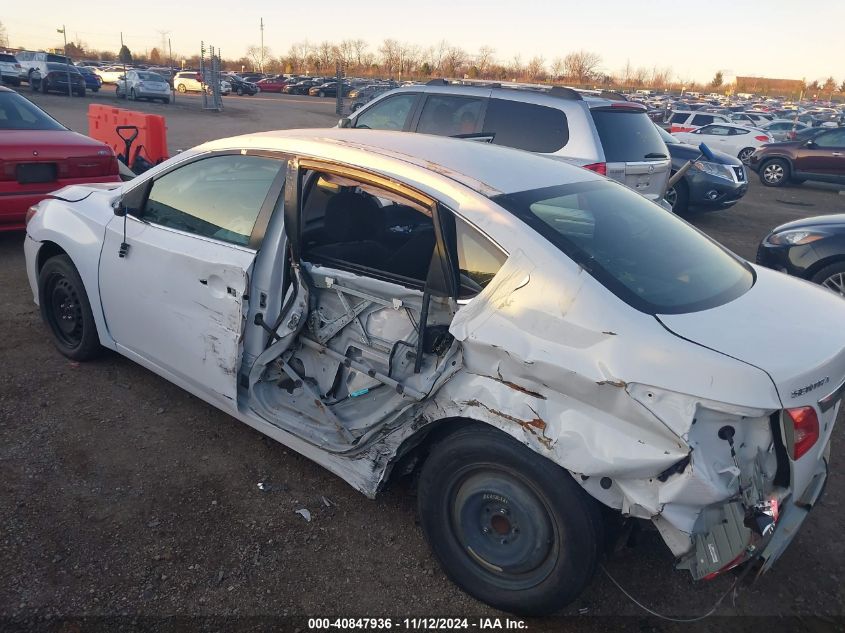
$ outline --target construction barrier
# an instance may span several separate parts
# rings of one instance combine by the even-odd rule
[[[164,116],[139,112],[97,104],[90,104],[88,110],[89,136],[110,145],[117,155],[125,154],[125,143],[117,130],[118,126],[134,126],[138,128],[138,135],[131,147],[131,156],[126,157],[126,164],[131,167],[139,156],[153,165],[169,158],[166,131],[166,121]]]

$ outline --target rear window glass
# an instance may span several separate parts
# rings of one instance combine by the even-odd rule
[[[550,107],[501,99],[490,99],[482,132],[495,134],[492,143],[534,152],[547,153],[556,152],[566,145],[569,139],[568,121],[564,112]]]
[[[728,302],[745,293],[753,284],[754,278],[750,268],[715,242],[672,214],[618,183],[602,180],[550,187],[497,196],[491,199],[521,219],[566,254],[618,297],[636,309],[651,314],[684,313],[708,309]]]
[[[5,62],[17,63],[17,60],[13,55],[2,53],[0,53],[0,61]]]
[[[25,98],[14,92],[0,92],[0,130],[65,130],[63,126],[46,114]]]
[[[156,82],[161,83],[165,81],[161,76],[155,73],[147,72],[138,72],[137,74],[139,79],[143,81]]]
[[[65,72],[69,72],[73,74],[79,74],[79,70],[74,66],[62,64],[54,63],[47,63],[46,65],[48,72],[56,72],[60,71]]]
[[[629,162],[668,157],[668,151],[653,123],[643,111],[633,112],[619,109],[609,110],[592,109],[591,112],[604,150],[606,162]]]

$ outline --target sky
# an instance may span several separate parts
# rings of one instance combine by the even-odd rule
[[[242,57],[248,45],[260,43],[259,19],[263,18],[265,43],[275,56],[285,53],[292,43],[307,39],[312,43],[364,38],[374,53],[383,39],[392,38],[426,47],[445,39],[473,54],[482,46],[493,47],[497,60],[508,61],[518,54],[524,63],[537,54],[548,61],[581,48],[601,55],[603,72],[618,73],[629,61],[633,67],[671,67],[679,80],[709,81],[718,70],[726,76],[749,75],[811,80],[833,76],[839,84],[845,79],[845,0],[818,0],[808,5],[792,0],[640,0],[575,0],[376,0],[301,2],[269,0],[180,0],[144,0],[143,9],[130,3],[122,13],[115,4],[81,10],[66,0],[39,0],[35,13],[28,3],[8,0],[0,11],[11,45],[47,49],[61,45],[61,35],[55,31],[65,23],[69,39],[79,40],[94,48],[118,50],[121,32],[129,49],[143,51],[160,45],[162,31],[168,31],[175,54],[197,54],[202,40],[220,48],[224,58]]]

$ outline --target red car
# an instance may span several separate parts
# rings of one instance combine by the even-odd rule
[[[13,90],[0,86],[0,231],[24,229],[27,209],[56,190],[68,185],[98,182],[120,182],[117,159],[112,149],[103,143],[67,129],[31,102]]]
[[[287,82],[285,78],[281,76],[271,77],[262,79],[257,82],[256,83],[262,92],[272,92],[281,93]]]

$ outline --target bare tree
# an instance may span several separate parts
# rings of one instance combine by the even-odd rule
[[[468,57],[465,51],[459,47],[455,46],[450,46],[446,51],[441,61],[441,69],[446,76],[450,77],[454,77],[458,75],[466,64]]]
[[[322,73],[332,69],[334,59],[335,47],[330,41],[322,41],[317,47],[317,58],[319,67]]]
[[[512,58],[508,66],[508,71],[511,76],[514,80],[519,79],[522,77],[524,70],[520,55],[516,53]]]
[[[386,73],[390,76],[396,71],[400,71],[401,60],[402,54],[401,45],[397,40],[390,38],[386,38],[382,43],[378,50],[381,57],[382,64]]]
[[[269,47],[263,47],[255,45],[250,45],[247,49],[247,55],[252,62],[254,69],[263,73],[266,64],[271,55]]]
[[[635,69],[632,74],[630,79],[633,84],[637,86],[641,86],[645,85],[649,72],[646,67],[640,66]]]
[[[559,79],[563,73],[565,67],[563,58],[557,57],[551,62],[551,79],[555,80]]]
[[[494,61],[495,49],[488,46],[482,46],[479,51],[476,57],[475,65],[477,68],[480,75],[482,76],[486,75],[489,70],[491,65]]]
[[[354,53],[356,66],[360,68],[364,65],[364,58],[367,51],[368,45],[366,41],[362,39],[356,39],[352,41]]]
[[[8,33],[6,28],[4,24],[0,21],[0,46],[4,47],[8,47],[9,45]]]
[[[588,82],[596,73],[601,62],[601,57],[596,53],[582,50],[580,51],[567,54],[564,60],[565,75],[570,79],[582,83]]]
[[[545,76],[545,59],[541,56],[534,56],[529,61],[526,68],[529,80],[536,81],[543,79]]]

